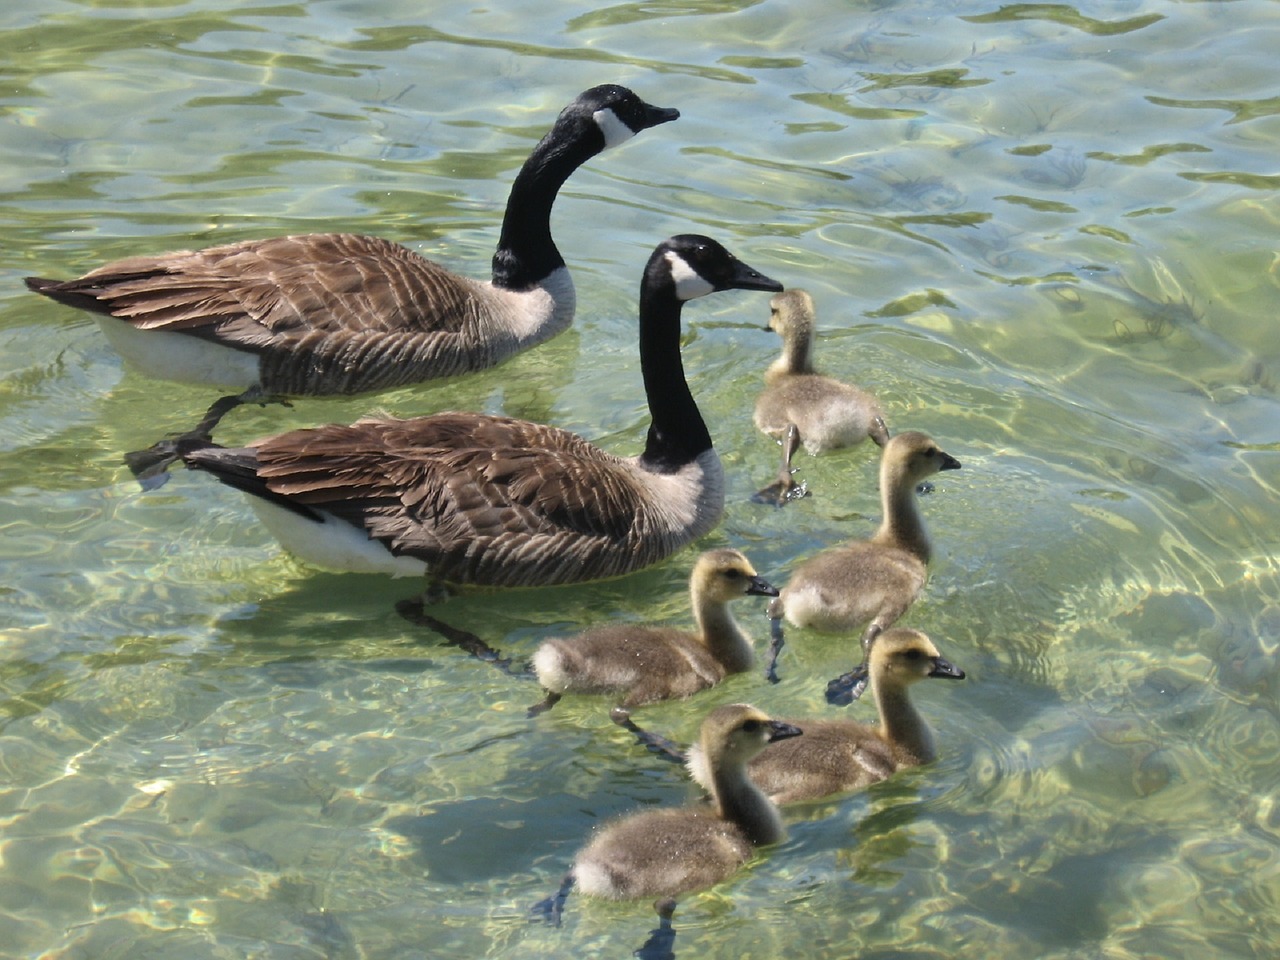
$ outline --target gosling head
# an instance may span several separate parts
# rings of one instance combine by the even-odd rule
[[[699,738],[702,751],[713,769],[726,765],[745,765],[771,742],[801,735],[802,731],[797,727],[771,718],[759,709],[747,704],[732,704],[716,708],[704,719]]]
[[[779,593],[778,589],[758,575],[746,556],[739,551],[725,548],[708,551],[699,556],[691,575],[691,590],[694,595],[717,603],[726,603],[749,595],[776,597]]]
[[[792,288],[776,295],[770,301],[771,312],[768,328],[786,339],[790,331],[798,331],[812,328],[816,311],[812,298],[804,289]]]
[[[965,672],[941,656],[935,645],[927,635],[917,630],[906,628],[890,628],[875,638],[869,657],[869,670],[872,684],[880,688],[891,687],[900,689],[925,678],[965,679]]]
[[[913,487],[938,471],[960,469],[962,464],[955,458],[941,450],[935,441],[926,434],[918,431],[905,431],[892,437],[885,446],[882,453],[882,468],[888,475],[899,478]]]

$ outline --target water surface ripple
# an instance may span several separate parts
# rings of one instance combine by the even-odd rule
[[[347,230],[388,236],[473,276],[486,273],[511,176],[558,109],[585,86],[619,81],[683,116],[585,165],[562,191],[553,226],[579,286],[574,330],[488,374],[381,395],[237,410],[223,427],[226,442],[383,409],[408,416],[452,407],[510,413],[576,429],[623,453],[639,450],[647,424],[634,351],[637,272],[657,239],[687,230],[712,234],[756,267],[816,297],[823,369],[878,391],[892,428],[929,430],[964,464],[923,501],[937,548],[930,586],[906,622],[929,632],[969,679],[919,693],[941,745],[941,760],[862,793],[788,811],[791,839],[731,882],[685,900],[676,916],[680,954],[710,957],[1271,958],[1280,939],[1280,563],[1280,348],[1272,320],[1280,294],[1280,107],[1273,78],[1280,28],[1274,0],[1046,4],[937,0],[856,5],[835,0],[457,5],[386,0],[249,6],[178,0],[145,4],[55,0],[0,12],[5,58],[0,96],[0,530],[0,956],[25,957],[507,958],[627,955],[654,925],[649,905],[571,902],[561,930],[527,923],[527,907],[553,890],[579,842],[605,816],[693,795],[675,771],[634,747],[597,702],[570,699],[533,723],[523,716],[539,691],[421,635],[392,609],[416,584],[315,571],[280,553],[239,496],[193,473],[142,495],[118,458],[199,416],[208,391],[150,381],[122,365],[88,318],[26,293],[23,275],[69,276],[116,257],[292,232]],[[775,467],[776,448],[753,430],[748,412],[776,346],[761,294],[732,294],[688,307],[685,364],[729,474],[729,510],[705,545],[737,545],[776,583],[803,557],[877,523],[874,456],[864,449],[797,461],[815,495],[780,512],[747,502]],[[607,618],[685,620],[688,551],[650,571],[602,585],[455,598],[447,616],[521,659],[543,638]],[[744,675],[692,701],[645,709],[644,722],[686,740],[710,705],[746,699],[789,716],[823,712],[822,681],[850,664],[852,640],[793,632],[776,688]]]

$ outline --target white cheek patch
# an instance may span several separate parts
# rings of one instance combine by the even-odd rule
[[[700,275],[678,254],[673,251],[668,251],[665,256],[674,282],[677,298],[683,302],[707,295],[715,291],[714,286]]]
[[[634,136],[635,132],[615,114],[611,108],[604,108],[593,112],[593,119],[604,136],[606,149],[616,146],[628,140]]]

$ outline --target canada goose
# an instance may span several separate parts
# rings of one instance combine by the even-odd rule
[[[603,451],[575,434],[554,427],[479,413],[453,412],[406,420],[380,417],[281,434],[236,450],[197,440],[180,446],[184,461],[249,494],[259,518],[288,550],[319,566],[340,570],[428,575],[435,583],[523,586],[562,584],[623,575],[656,562],[715,527],[725,503],[723,469],[684,377],[680,353],[680,318],[683,301],[726,289],[779,290],[781,285],[753,270],[710,238],[683,234],[659,243],[646,265],[640,290],[640,365],[652,420],[643,453],[625,458]]]
[[[758,847],[781,842],[786,832],[776,806],[748,779],[747,763],[770,743],[802,734],[797,727],[770,719],[762,711],[743,703],[713,709],[701,725],[699,741],[709,772],[710,802],[636,813],[603,826],[577,856],[558,893],[533,909],[558,925],[565,899],[575,882],[587,895],[612,899],[651,897],[668,898],[716,884],[727,878],[750,859]]]
[[[964,679],[965,673],[942,657],[929,637],[917,630],[892,627],[878,636],[868,656],[870,685],[880,719],[878,727],[847,720],[794,720],[806,732],[802,738],[769,746],[748,764],[749,778],[776,803],[783,804],[811,800],[856,789],[887,778],[899,769],[931,762],[936,756],[931,731],[908,697],[909,686],[925,678]],[[693,778],[706,789],[712,782],[710,766],[700,744],[690,749],[686,764]]]
[[[779,591],[759,576],[743,553],[733,549],[715,549],[699,555],[689,579],[690,600],[698,630],[694,634],[673,627],[638,624],[615,624],[595,627],[574,636],[549,639],[538,647],[531,661],[539,682],[548,691],[546,700],[530,709],[531,715],[549,708],[566,692],[621,694],[621,706],[631,707],[666,699],[682,698],[719,683],[726,675],[748,671],[755,660],[750,638],[744,634],[729,609],[730,602],[749,595],[777,597]]]
[[[898,620],[912,604],[925,584],[931,547],[916,499],[916,484],[939,471],[960,468],[961,464],[922,432],[910,431],[895,435],[882,449],[879,481],[883,516],[878,530],[870,539],[853,541],[822,552],[801,565],[769,607],[771,641],[768,677],[775,681],[774,665],[783,641],[781,618],[792,624],[825,632],[850,632],[866,626],[861,638],[864,659],[861,666],[829,683],[827,697],[831,703],[847,703],[859,696],[866,683],[866,654],[877,635]]]
[[[561,185],[584,161],[648,128],[679,118],[678,110],[649,105],[624,86],[609,84],[590,88],[568,104],[522,166],[512,186],[488,283],[459,276],[395,243],[374,237],[342,234],[288,236],[119,260],[68,282],[28,276],[28,288],[62,303],[99,314],[99,325],[116,350],[148,375],[168,380],[236,387],[247,392],[215,403],[195,433],[208,440],[218,419],[239,402],[298,395],[350,394],[383,389],[489,367],[568,328],[576,309],[573,282],[550,233],[550,211]]]
[[[807,452],[814,455],[833,449],[855,445],[870,437],[881,448],[890,438],[879,403],[871,393],[815,372],[812,359],[815,309],[812,298],[805,290],[793,288],[772,297],[769,327],[783,337],[782,353],[765,372],[765,388],[755,404],[754,423],[762,432],[779,438],[783,448],[783,459],[777,481],[756,493],[754,500],[782,505],[805,495],[806,489],[794,482],[791,461],[797,446],[802,442]]]

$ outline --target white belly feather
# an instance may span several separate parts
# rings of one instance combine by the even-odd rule
[[[171,381],[247,389],[259,382],[259,362],[255,355],[218,344],[192,335],[162,330],[140,329],[125,321],[113,317],[95,316],[95,320],[114,349],[129,363],[149,376]]]

